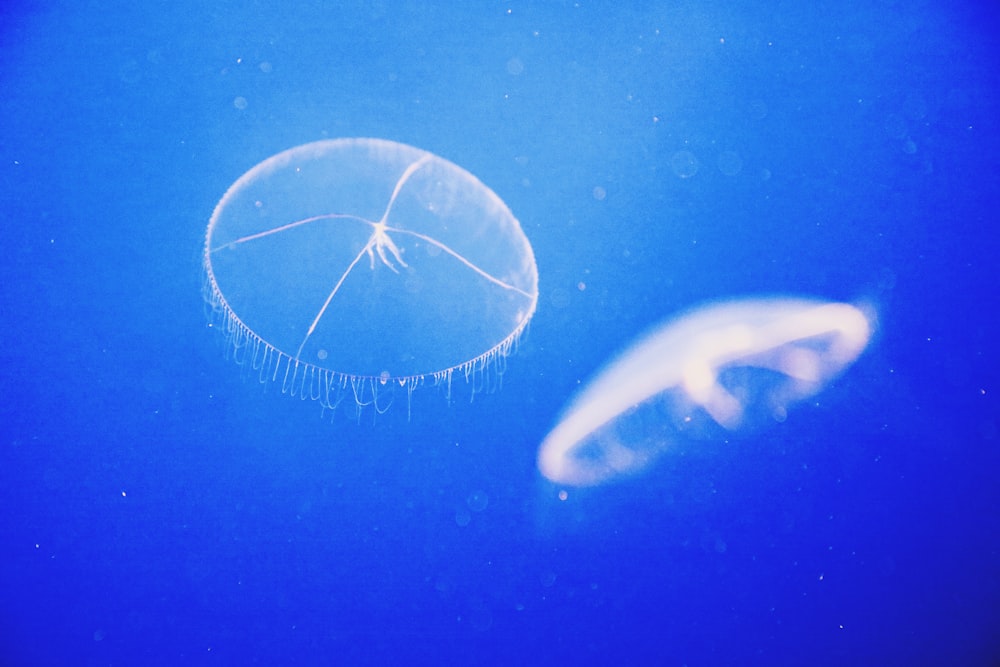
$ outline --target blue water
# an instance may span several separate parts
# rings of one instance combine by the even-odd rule
[[[998,321],[998,16],[974,3],[845,3],[821,10],[804,3],[468,3],[464,9],[381,3],[345,10],[328,3],[13,3],[0,21],[0,196],[3,237],[0,276],[0,663],[14,665],[388,664],[985,665],[1000,662],[1000,471]],[[261,159],[309,140],[355,136],[382,137],[427,149],[469,170],[507,202],[533,245],[541,278],[538,310],[497,389],[448,401],[432,387],[414,393],[411,406],[354,422],[243,377],[203,311],[201,253],[208,217],[228,186]],[[879,311],[876,335],[860,361],[815,399],[791,409],[787,421],[748,435],[680,442],[643,476],[558,499],[534,467],[537,447],[575,391],[648,327],[701,303],[765,293],[870,303]]]

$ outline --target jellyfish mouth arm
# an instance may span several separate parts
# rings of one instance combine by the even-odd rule
[[[733,430],[737,428],[742,420],[743,410],[740,401],[723,387],[718,380],[717,369],[706,359],[699,359],[685,366],[681,384],[687,397],[707,412],[711,418],[726,429]]]
[[[382,263],[398,275],[399,271],[386,254],[386,249],[403,268],[408,266],[402,258],[401,252],[387,233],[387,228],[384,222],[374,223],[374,232],[363,250],[368,254],[370,262],[370,267],[373,271],[375,267],[375,253],[377,253]]]

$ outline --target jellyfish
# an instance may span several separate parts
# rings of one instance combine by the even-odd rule
[[[549,481],[568,486],[591,486],[644,469],[694,422],[712,424],[727,431],[738,432],[763,413],[773,420],[784,421],[788,406],[811,397],[852,364],[867,346],[871,333],[871,321],[861,309],[850,304],[801,299],[774,298],[741,300],[707,306],[660,326],[628,348],[585,387],[568,406],[561,420],[543,440],[538,456],[538,469]]]
[[[536,309],[539,279],[532,249],[520,225],[503,201],[469,172],[424,150],[385,140],[356,138],[312,142],[280,153],[253,167],[229,188],[211,215],[204,246],[205,298],[210,307],[212,325],[223,330],[229,355],[262,382],[277,384],[284,393],[320,402],[324,408],[334,408],[347,396],[360,408],[372,404],[380,413],[387,407],[392,388],[401,387],[408,393],[426,382],[450,388],[454,374],[479,382],[500,372]]]

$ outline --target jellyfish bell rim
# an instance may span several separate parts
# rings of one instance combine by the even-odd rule
[[[648,448],[641,449],[642,460],[626,461],[615,442],[594,446],[615,448],[614,459],[625,463],[589,463],[574,457],[587,443],[630,410],[673,388],[707,412],[712,419],[728,430],[740,427],[739,403],[717,382],[719,371],[749,356],[757,356],[756,363],[789,376],[790,402],[806,399],[818,391],[854,363],[870,342],[875,320],[874,308],[869,304],[856,305],[813,298],[781,296],[756,296],[712,302],[691,308],[652,327],[603,366],[569,402],[555,426],[542,441],[536,462],[542,475],[554,483],[572,486],[591,486],[644,469],[651,459]],[[805,342],[830,337],[824,355],[806,350],[802,366],[789,368],[782,364],[795,364],[794,354],[776,354],[791,344],[794,353],[805,349]],[[658,353],[669,358],[688,358],[684,363],[675,363],[666,369],[649,360]],[[789,371],[815,377],[794,378]],[[836,358],[830,363],[824,358],[832,353]]]

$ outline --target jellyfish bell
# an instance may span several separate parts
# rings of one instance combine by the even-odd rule
[[[706,306],[657,328],[624,351],[574,398],[561,420],[542,442],[538,457],[539,471],[555,483],[576,486],[594,485],[645,469],[692,422],[709,423],[733,433],[746,429],[752,413],[767,413],[773,420],[784,421],[788,406],[813,396],[854,362],[868,344],[873,323],[861,308],[848,304],[801,299],[745,299]]]
[[[214,210],[207,231],[204,251],[205,297],[213,312],[213,323],[224,331],[230,356],[263,382],[277,384],[282,392],[320,402],[324,408],[335,408],[342,400],[383,410],[386,396],[396,386],[408,392],[426,382],[450,388],[453,375],[477,380],[497,374],[536,310],[538,278],[533,251],[516,218],[499,197],[467,171],[435,155],[410,146],[380,139],[338,139],[302,145],[275,155],[252,168],[231,186]]]

